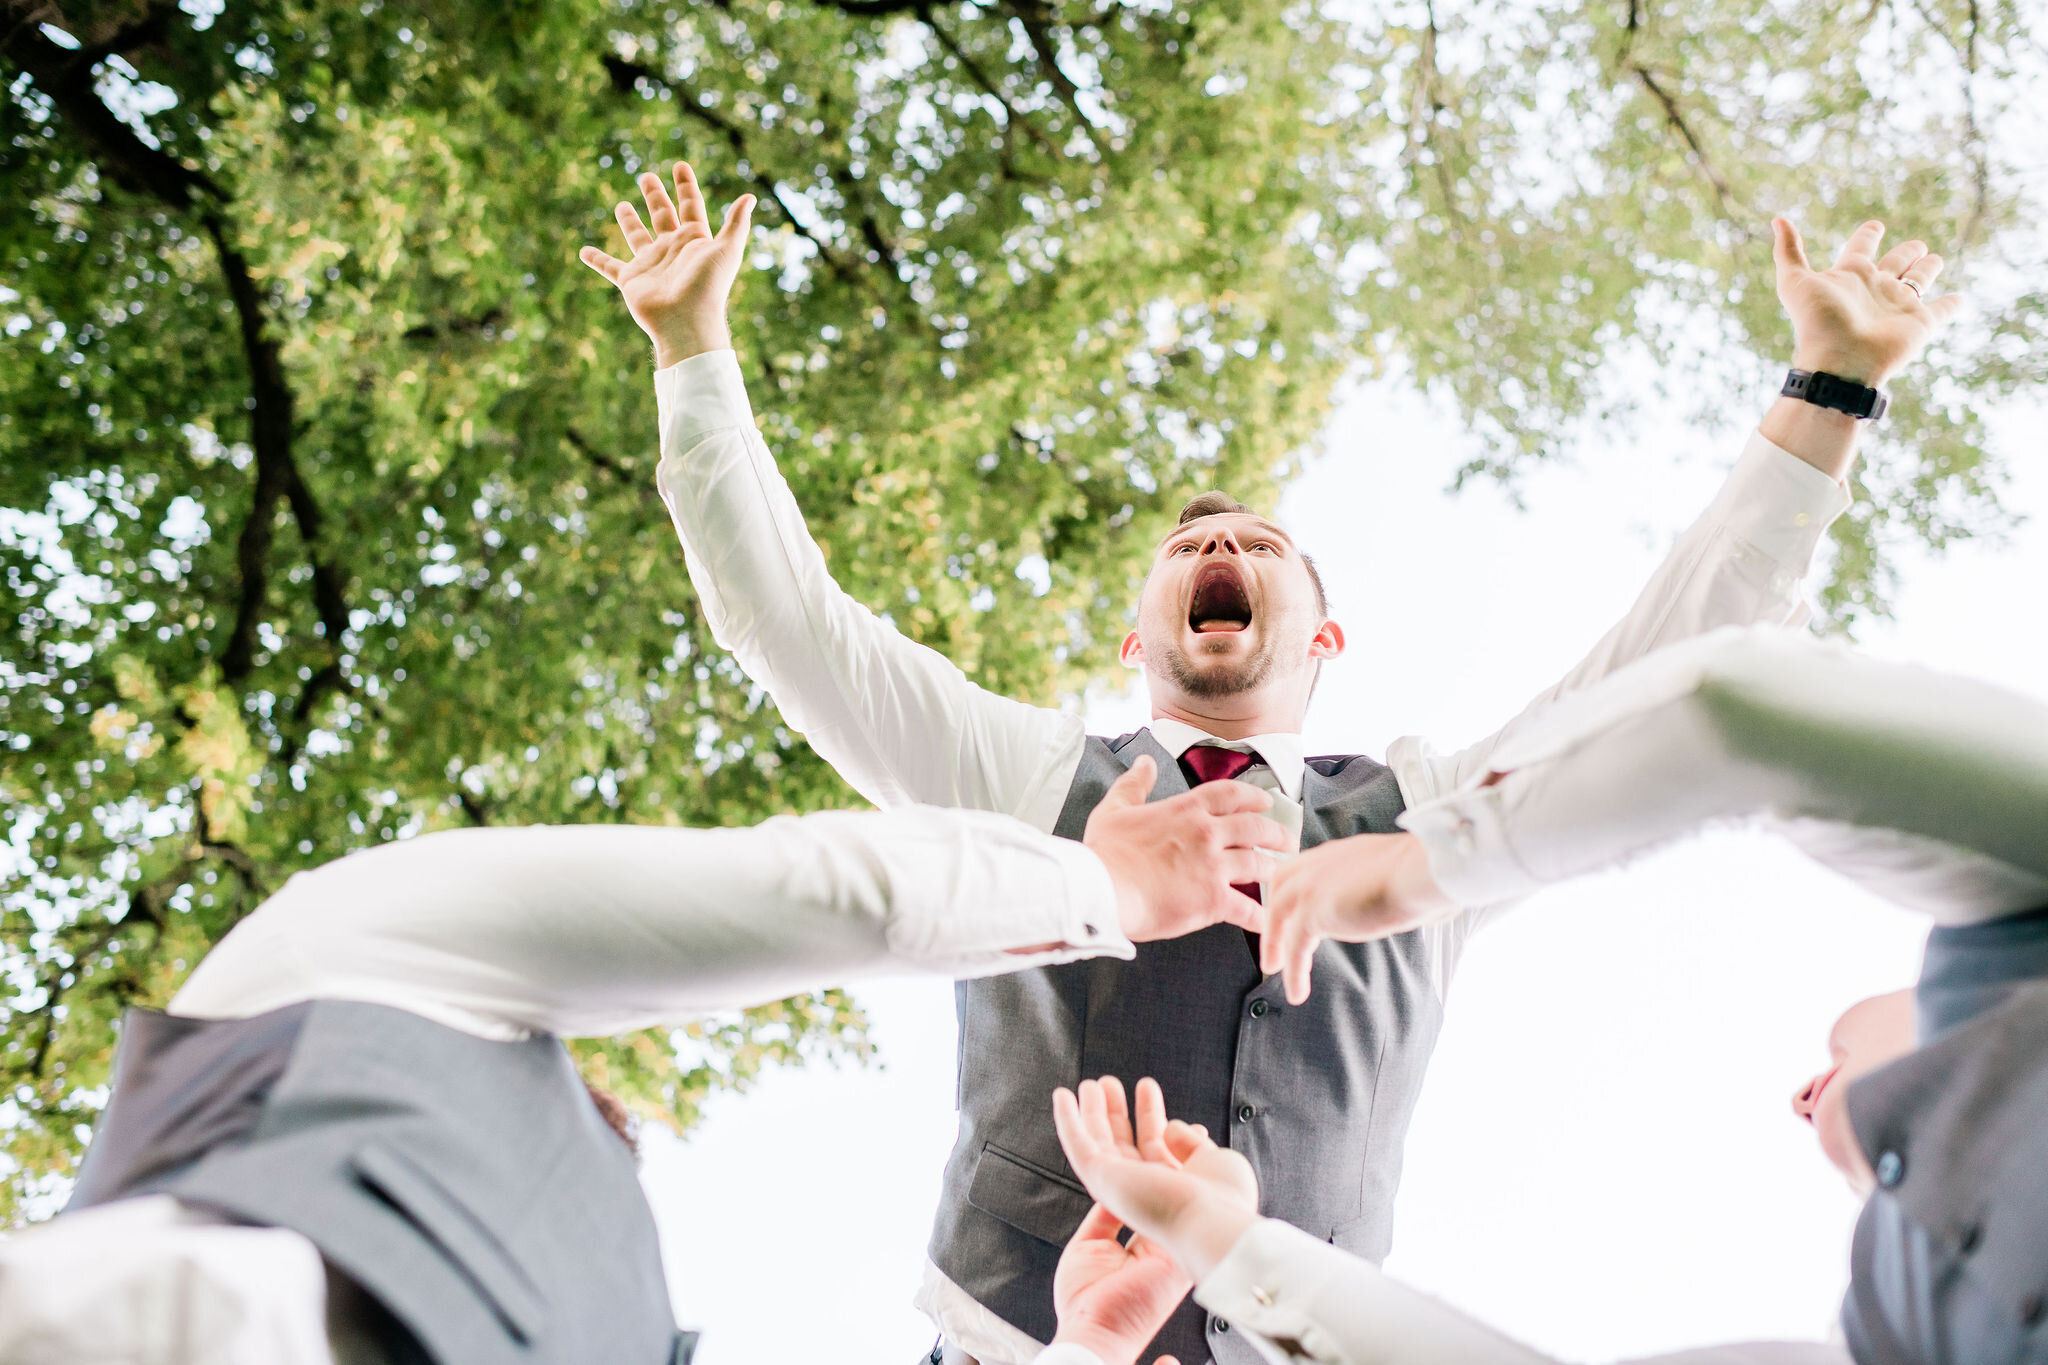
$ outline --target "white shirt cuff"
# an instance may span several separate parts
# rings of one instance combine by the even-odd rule
[[[1274,1219],[1261,1219],[1246,1229],[1220,1264],[1193,1291],[1197,1302],[1238,1329],[1255,1335],[1268,1358],[1281,1361],[1336,1360],[1343,1358],[1342,1344],[1329,1339],[1311,1310],[1328,1279],[1343,1268],[1344,1254],[1300,1229]]]
[[[899,822],[923,824],[937,846],[904,845],[895,855],[903,860],[888,871],[899,901],[889,936],[892,954],[959,977],[978,976],[1099,956],[1135,957],[1135,950],[1122,932],[1115,889],[1105,865],[1084,844],[1041,834],[1011,817],[990,813],[907,807],[891,812]],[[972,911],[963,911],[961,885],[992,889],[976,896]],[[1044,952],[1020,952],[1047,944],[1056,945]]]
[[[1714,502],[1709,517],[1771,559],[1794,568],[1795,576],[1803,576],[1827,528],[1850,506],[1852,498],[1844,485],[1755,432],[1750,436],[1743,453]]]
[[[655,382],[659,422],[665,449],[686,450],[709,432],[736,427],[753,428],[753,417],[735,350],[727,348],[694,355],[656,372]]]

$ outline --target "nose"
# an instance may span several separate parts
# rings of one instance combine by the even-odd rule
[[[1203,556],[1226,553],[1236,555],[1242,554],[1242,550],[1233,533],[1226,527],[1219,527],[1211,530],[1201,545],[1200,552]]]
[[[1797,1090],[1792,1098],[1792,1107],[1795,1117],[1811,1123],[1820,1095],[1835,1072],[1831,1070],[1812,1077]]]

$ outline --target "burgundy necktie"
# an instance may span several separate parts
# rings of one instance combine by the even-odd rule
[[[1254,754],[1216,745],[1197,744],[1184,751],[1179,763],[1191,786],[1238,777],[1261,760]],[[1262,901],[1259,883],[1234,884],[1233,888],[1256,902]],[[1259,955],[1259,934],[1245,929],[1245,936],[1255,961]]]

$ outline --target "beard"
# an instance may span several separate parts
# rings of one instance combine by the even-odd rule
[[[1276,658],[1272,641],[1268,638],[1247,656],[1232,662],[1213,662],[1204,667],[1173,643],[1166,644],[1152,653],[1164,675],[1188,697],[1207,700],[1240,695],[1263,686],[1272,673]]]

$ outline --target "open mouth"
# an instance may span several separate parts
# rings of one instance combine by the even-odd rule
[[[1234,632],[1246,629],[1252,618],[1252,610],[1243,582],[1235,567],[1218,563],[1202,569],[1195,582],[1188,616],[1189,628],[1199,633]]]

